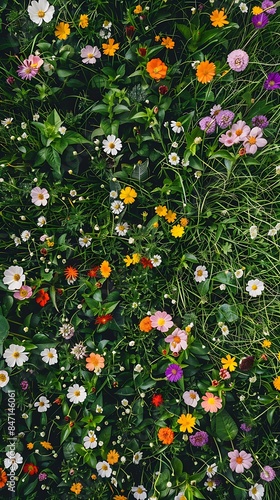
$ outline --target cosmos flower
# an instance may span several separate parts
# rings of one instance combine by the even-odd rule
[[[191,391],[185,391],[182,396],[185,403],[186,404],[190,406],[195,408],[196,407],[199,400],[200,400],[199,396],[197,392],[193,390],[189,390]]]
[[[268,16],[264,13],[259,13],[261,14],[254,15],[252,18],[252,22],[255,28],[257,29],[261,29],[265,27],[269,22],[269,20]]]
[[[260,500],[263,498],[264,492],[265,491],[263,485],[256,483],[249,489],[248,493],[250,498],[251,498],[254,500]]]
[[[165,311],[161,312],[160,311],[156,311],[156,313],[150,316],[151,323],[152,327],[162,332],[167,332],[173,325],[172,317],[167,313]]]
[[[32,203],[39,207],[40,206],[46,206],[47,204],[47,200],[48,200],[50,196],[48,192],[45,188],[41,188],[37,186],[36,187],[32,189],[30,194]]]
[[[247,154],[255,154],[258,148],[262,148],[263,147],[267,144],[267,140],[262,137],[263,133],[263,130],[259,127],[253,127],[243,143],[243,145]]]
[[[97,60],[97,59],[101,57],[101,53],[97,47],[96,46],[92,47],[91,45],[85,45],[87,46],[82,49],[80,54],[82,58],[82,62],[86,64],[95,64]]]
[[[14,293],[13,297],[19,300],[24,300],[30,298],[32,295],[32,288],[26,285],[22,285],[20,289]]]
[[[38,56],[31,55],[28,57],[29,58],[24,60],[20,66],[18,66],[17,72],[19,76],[20,77],[24,80],[30,80],[38,74],[39,70],[39,68],[43,65],[44,61]]]
[[[46,0],[41,0],[35,1],[33,0],[30,5],[27,9],[30,19],[40,27],[43,21],[47,23],[48,23],[52,20],[54,13],[55,10],[53,6],[49,4],[50,3]]]
[[[230,459],[230,464],[229,464],[232,471],[239,473],[243,473],[245,469],[250,469],[252,465],[253,459],[251,454],[249,454],[242,450],[242,451],[235,450],[231,452],[228,452],[228,456]]]
[[[206,412],[215,413],[220,409],[222,408],[222,399],[217,396],[214,396],[213,393],[207,392],[206,393],[202,398],[203,402],[202,401],[201,406]]]
[[[165,342],[169,343],[170,345],[170,349],[172,352],[179,353],[181,349],[185,350],[187,347],[187,341],[188,337],[185,331],[178,328],[176,328],[172,333],[165,338]]]

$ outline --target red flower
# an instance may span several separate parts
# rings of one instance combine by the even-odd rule
[[[91,278],[95,278],[96,277],[99,270],[99,266],[96,266],[94,267],[88,271],[87,275]]]
[[[50,296],[49,295],[44,289],[40,289],[37,294],[35,301],[42,307],[44,307],[49,300],[50,300]]]
[[[128,26],[125,28],[126,34],[128,38],[132,38],[133,35],[135,31],[135,27],[131,25],[129,26]]]
[[[95,321],[95,324],[102,324],[104,325],[113,319],[113,316],[110,314],[105,314],[107,315],[98,316]]]
[[[147,53],[147,49],[144,47],[140,47],[138,50],[140,56],[145,57]]]
[[[147,268],[148,267],[152,269],[153,268],[153,264],[152,264],[151,260],[145,257],[142,257],[140,260],[141,265],[142,263],[143,268]]]
[[[26,463],[23,468],[23,472],[28,474],[29,475],[33,475],[38,473],[38,467],[34,464],[30,463]]]
[[[156,407],[158,407],[162,405],[164,401],[164,400],[161,394],[154,394],[152,397],[151,403]]]
[[[167,86],[165,85],[161,85],[158,90],[160,91],[158,92],[162,95],[165,95],[168,91],[169,90]]]

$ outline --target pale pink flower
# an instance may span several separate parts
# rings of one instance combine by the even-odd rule
[[[82,62],[86,64],[92,64],[96,63],[97,58],[99,58],[101,57],[101,53],[97,47],[96,46],[92,47],[91,45],[85,45],[87,46],[82,49],[80,54],[82,58]]]
[[[155,314],[150,316],[151,322],[152,327],[162,332],[167,332],[173,325],[172,317],[164,311],[163,312],[157,311]]]
[[[28,58],[23,61],[23,62],[18,68],[17,72],[19,76],[23,79],[27,80],[31,80],[34,76],[36,76],[38,72],[40,67],[42,66],[44,62],[43,59],[38,56],[35,56],[31,54]]]
[[[176,328],[170,335],[165,338],[165,342],[170,343],[170,348],[172,352],[179,353],[181,349],[185,350],[187,347],[187,337],[188,339],[186,332],[178,328]]]
[[[33,203],[37,206],[45,206],[47,205],[47,201],[50,195],[49,195],[48,191],[44,188],[41,189],[42,188],[38,187],[38,186],[32,189],[30,194],[32,203]]]
[[[233,132],[232,129],[231,129],[226,132],[226,133],[221,135],[219,139],[219,141],[227,147],[229,147],[236,143],[237,142],[239,142],[236,136]]]
[[[185,391],[183,394],[183,399],[185,403],[186,404],[190,406],[195,408],[197,405],[199,400],[200,400],[199,396],[197,392],[193,390],[189,390],[191,391]]]
[[[21,288],[14,293],[14,298],[15,298],[19,300],[24,300],[30,298],[32,295],[32,288],[26,285],[22,285]]]
[[[249,134],[250,132],[250,128],[246,123],[245,121],[240,120],[231,126],[231,132],[235,135],[236,139],[235,143],[239,142],[244,141]]]
[[[262,137],[263,131],[260,127],[255,127],[253,128],[252,128],[249,134],[246,138],[243,143],[245,150],[247,154],[255,154],[258,148],[263,147],[267,144],[267,140]]]
[[[235,450],[231,452],[228,452],[228,456],[230,459],[230,464],[229,464],[232,471],[234,471],[238,473],[243,473],[245,469],[250,469],[252,465],[253,460],[252,455],[242,450],[242,451]]]
[[[222,408],[222,400],[220,397],[216,396],[213,393],[207,392],[206,393],[202,398],[203,402],[201,404],[202,407],[206,412],[215,413],[220,409]]]

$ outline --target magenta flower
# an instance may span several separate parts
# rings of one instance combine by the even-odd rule
[[[81,53],[80,54],[82,58],[82,62],[86,64],[95,64],[97,59],[101,57],[101,53],[97,47],[96,46],[92,47],[91,45],[87,45],[85,48],[81,49]]]
[[[231,69],[237,72],[241,72],[245,70],[249,62],[249,58],[248,54],[244,51],[240,49],[238,49],[233,51],[228,54],[227,61]]]
[[[263,132],[261,128],[259,127],[254,127],[250,132],[246,139],[244,140],[243,145],[247,154],[255,154],[258,148],[263,147],[267,144],[267,140],[262,137]]]
[[[251,426],[247,426],[246,423],[242,423],[240,426],[240,429],[245,432],[250,432],[252,428]]]
[[[272,90],[279,89],[280,87],[280,74],[276,72],[274,73],[269,73],[267,78],[265,82],[264,83],[264,88],[267,90]]]
[[[189,440],[192,445],[196,447],[201,447],[207,444],[209,439],[208,436],[207,432],[203,431],[197,431],[197,432],[189,437]]]
[[[203,118],[199,121],[199,126],[202,131],[205,131],[206,134],[213,134],[211,133],[215,132],[216,124],[214,117],[208,116]]]
[[[254,15],[252,18],[252,22],[254,26],[256,29],[260,29],[266,26],[269,22],[268,16],[264,13],[259,13],[261,14]]]
[[[270,0],[264,0],[261,5],[262,9],[264,9],[266,14],[270,14],[271,15],[275,14],[277,10],[274,3]]]
[[[162,332],[167,332],[173,325],[172,317],[164,311],[163,312],[157,311],[155,314],[150,316],[151,323],[152,327]]]
[[[17,73],[22,79],[29,80],[36,76],[40,68],[44,62],[39,56],[30,55],[27,60],[26,58],[18,68]]]
[[[24,389],[24,391],[28,389],[29,385],[28,381],[26,380],[22,380],[20,383],[20,385],[22,389],[23,391]]]
[[[183,375],[183,371],[181,367],[179,365],[175,364],[170,364],[167,368],[165,372],[165,374],[167,378],[170,382],[176,382],[181,379]]]
[[[228,452],[228,456],[230,459],[230,466],[231,470],[236,472],[237,473],[243,473],[245,469],[250,469],[252,465],[253,460],[252,455],[242,450],[242,451],[235,450],[232,452]]]
[[[49,195],[48,191],[44,188],[41,189],[42,188],[38,187],[38,186],[32,189],[30,194],[32,203],[33,203],[37,206],[45,206],[47,205],[47,201],[50,195]]]
[[[231,125],[235,115],[232,111],[228,110],[221,110],[216,116],[216,122],[220,128],[224,129]]]
[[[15,292],[13,296],[17,299],[20,300],[24,300],[30,298],[32,295],[32,288],[26,285],[22,285],[20,289]]]
[[[260,474],[261,479],[267,482],[269,482],[274,480],[276,476],[276,474],[273,468],[269,466],[264,466],[262,471]]]
[[[187,347],[187,337],[188,339],[186,332],[178,328],[176,328],[170,335],[165,338],[165,342],[170,343],[170,350],[175,353],[179,353],[181,349],[185,350]]]
[[[6,80],[6,83],[10,85],[13,85],[15,82],[15,78],[13,76],[9,76]]]

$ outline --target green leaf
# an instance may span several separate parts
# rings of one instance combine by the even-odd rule
[[[113,110],[114,114],[120,114],[124,112],[129,112],[130,110],[131,109],[126,106],[121,104],[116,104],[118,105],[114,106]]]
[[[7,336],[9,332],[9,324],[7,320],[4,316],[0,316],[0,342],[3,342],[4,340]]]
[[[272,426],[273,417],[276,410],[276,407],[273,407],[268,410],[266,414],[267,420],[270,426],[271,424]]]
[[[134,167],[130,178],[137,179],[138,182],[140,182],[146,178],[147,178],[148,173],[149,159],[147,159],[142,163],[137,163]]]
[[[238,428],[235,422],[231,416],[225,411],[227,410],[223,410],[214,415],[211,424],[212,429],[216,436],[223,441],[228,441],[233,440],[236,436],[238,432]]]
[[[176,476],[177,478],[182,474],[183,470],[183,463],[177,457],[173,457],[172,461],[172,465]]]
[[[47,163],[51,166],[55,174],[55,176],[60,178],[61,176],[61,170],[60,172],[61,164],[61,159],[59,154],[51,147],[45,149],[47,149],[46,159]]]
[[[12,296],[10,295],[5,295],[4,297],[1,305],[3,314],[6,318],[14,302],[14,300]]]
[[[66,78],[70,76],[73,76],[77,73],[75,71],[66,69],[58,69],[57,72],[58,77],[61,78]]]
[[[80,134],[76,132],[67,131],[64,136],[64,139],[67,141],[68,145],[71,144],[76,144],[91,143],[91,141],[85,138]]]
[[[68,437],[71,433],[72,432],[72,428],[68,423],[61,431],[60,442],[60,444],[61,446]]]
[[[239,318],[238,310],[236,306],[227,304],[222,304],[219,308],[219,312],[222,317],[224,321],[229,322],[229,323],[237,321]]]

